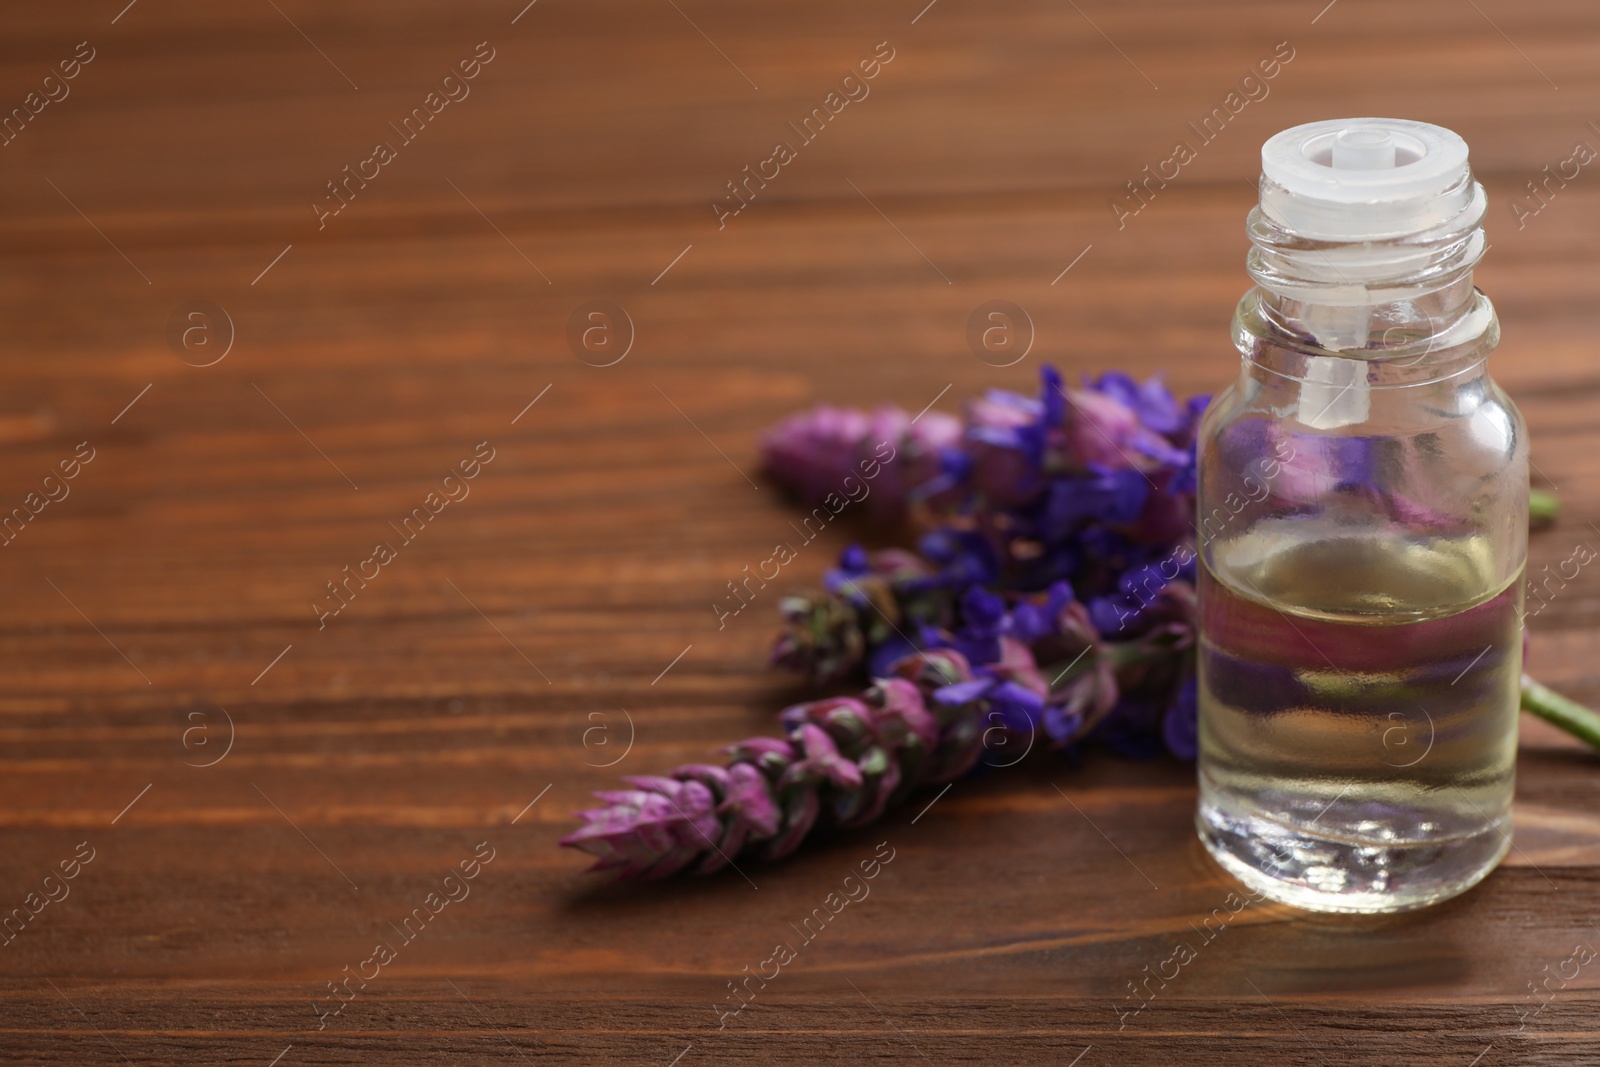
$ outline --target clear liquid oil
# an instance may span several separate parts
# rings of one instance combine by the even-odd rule
[[[1361,912],[1403,910],[1453,896],[1476,883],[1498,863],[1509,845],[1522,648],[1522,575],[1500,581],[1485,539],[1420,540],[1396,534],[1361,532],[1302,518],[1270,520],[1213,549],[1199,571],[1203,620],[1200,653],[1200,836],[1214,856],[1236,876],[1275,899],[1315,910]]]

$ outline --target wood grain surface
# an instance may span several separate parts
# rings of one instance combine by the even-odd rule
[[[1179,392],[1213,391],[1235,372],[1226,324],[1239,293],[1260,141],[1312,118],[1392,113],[1461,131],[1491,199],[1489,255],[1478,276],[1504,322],[1496,372],[1528,416],[1539,478],[1564,496],[1563,522],[1534,539],[1533,571],[1600,535],[1596,264],[1600,173],[1529,188],[1600,136],[1600,13],[1586,0],[1251,0],[772,2],[665,0],[184,4],[165,0],[9,5],[0,14],[0,105],[14,116],[0,148],[1,513],[50,500],[0,548],[0,913],[23,906],[52,869],[76,865],[69,891],[0,943],[0,1061],[20,1064],[741,1063],[1074,1063],[1471,1064],[1600,1062],[1600,966],[1562,964],[1600,939],[1600,761],[1551,731],[1525,726],[1512,858],[1468,896],[1418,915],[1361,922],[1251,905],[1208,942],[1196,932],[1233,887],[1193,838],[1191,767],[1038,757],[809,848],[790,862],[649,887],[609,884],[554,844],[590,791],[763,731],[798,691],[763,667],[777,589],[719,631],[711,604],[787,530],[793,510],[759,474],[753,435],[783,413],[820,400],[946,407],[990,385],[1029,389],[1039,364],[1165,374]],[[1532,622],[1533,670],[1576,699],[1600,700],[1600,576],[1584,570]],[[741,1013],[721,1020],[729,990],[882,843],[894,859]],[[968,348],[967,316],[991,298],[1022,305],[1037,333],[1027,359],[997,369]],[[569,343],[569,321],[592,300],[619,306],[617,363]],[[392,531],[478,449],[494,457],[408,544]],[[805,587],[849,540],[894,538],[852,517],[802,553],[783,581]],[[494,857],[409,943],[396,930],[474,852]],[[796,156],[721,225],[714,206],[783,139]],[[387,539],[403,547],[333,616],[327,590]],[[1196,956],[1137,1014],[1128,990],[1182,941]],[[863,62],[887,54],[809,143],[792,133]],[[401,947],[336,1017],[329,992],[383,940]],[[1196,157],[1130,216],[1129,188],[1187,140]],[[1191,128],[1217,107],[1229,121],[1202,144]]]

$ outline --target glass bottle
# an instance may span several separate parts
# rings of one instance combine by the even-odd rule
[[[1522,652],[1522,579],[1527,551],[1528,464],[1524,422],[1486,369],[1499,332],[1492,304],[1472,283],[1472,269],[1484,251],[1485,192],[1470,174],[1465,141],[1448,129],[1412,121],[1364,118],[1311,123],[1282,132],[1265,143],[1259,205],[1248,216],[1250,290],[1237,306],[1232,335],[1242,357],[1240,375],[1207,409],[1198,444],[1200,651],[1199,833],[1209,851],[1235,876],[1274,899],[1321,911],[1382,912],[1421,906],[1461,893],[1489,873],[1509,848]]]

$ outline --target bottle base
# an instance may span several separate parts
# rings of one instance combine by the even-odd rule
[[[1321,835],[1278,821],[1218,794],[1203,783],[1196,821],[1199,837],[1209,852],[1229,873],[1266,898],[1314,912],[1376,914],[1413,910],[1449,899],[1472,888],[1497,866],[1510,847],[1510,812],[1474,833],[1429,841],[1422,833],[1407,833],[1408,827],[1390,825],[1394,835],[1386,841]]]

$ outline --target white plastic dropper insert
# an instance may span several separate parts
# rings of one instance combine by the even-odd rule
[[[1406,119],[1356,118],[1309,123],[1282,131],[1262,144],[1263,187],[1260,206],[1266,215],[1284,227],[1312,239],[1336,241],[1384,240],[1422,232],[1448,221],[1468,206],[1472,198],[1467,143],[1450,129]]]
[[[1380,274],[1392,268],[1384,254],[1364,243],[1385,241],[1433,229],[1471,207],[1477,187],[1470,177],[1467,144],[1458,134],[1437,125],[1401,119],[1357,118],[1309,123],[1280,132],[1262,145],[1261,211],[1278,225],[1314,240],[1359,246],[1350,254],[1327,258],[1336,280],[1327,303],[1315,306],[1308,324],[1321,347],[1338,352],[1365,349],[1370,339],[1370,304],[1364,283],[1372,277],[1364,267],[1371,266]],[[1329,429],[1365,421],[1370,407],[1366,365],[1356,358],[1309,357],[1300,399],[1300,421],[1317,429]]]

